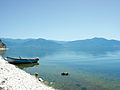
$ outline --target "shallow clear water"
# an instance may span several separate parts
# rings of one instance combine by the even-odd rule
[[[7,50],[3,57],[10,56],[14,57],[21,56],[28,58],[38,57],[40,58],[39,63],[40,64],[22,64],[17,66],[22,69],[31,74],[34,74],[36,71],[39,75],[39,76],[45,80],[44,83],[48,84],[50,86],[57,88],[61,90],[104,90],[119,90],[120,88],[120,53],[119,51],[109,52],[89,52],[71,51],[67,51],[63,50],[59,51],[42,51],[40,50],[35,52],[34,49],[28,50],[28,51],[24,49],[15,49],[10,48],[12,49]],[[61,72],[67,72],[70,74],[67,76],[61,76]]]

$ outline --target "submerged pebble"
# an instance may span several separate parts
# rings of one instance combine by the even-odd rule
[[[87,90],[87,88],[83,87],[82,90]]]
[[[80,84],[76,84],[76,86],[80,87],[81,85]]]

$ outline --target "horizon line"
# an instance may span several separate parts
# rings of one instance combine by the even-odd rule
[[[17,39],[15,40],[19,39],[23,40],[32,39],[42,39],[55,41],[67,41],[65,42],[70,41],[85,40],[97,38],[101,38],[109,40],[115,40],[120,41],[119,39],[110,39],[103,37],[95,37],[83,39],[70,40],[56,40],[52,39],[40,38],[5,38],[4,37],[0,38],[0,39],[4,38],[2,39],[15,39],[13,40]]]

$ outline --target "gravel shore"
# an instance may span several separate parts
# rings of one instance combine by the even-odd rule
[[[6,61],[0,56],[0,90],[56,90],[54,89],[53,88],[46,85],[42,82],[38,81],[35,77],[29,74],[22,70],[11,64],[10,64]]]

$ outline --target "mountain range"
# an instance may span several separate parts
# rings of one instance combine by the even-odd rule
[[[110,40],[103,38],[95,38],[82,40],[68,41],[62,41],[48,40],[40,38],[38,39],[15,39],[5,38],[1,38],[1,40],[5,43],[8,48],[12,48],[15,47],[20,48],[18,47],[32,48],[36,49],[38,48],[44,50],[60,50],[62,49],[67,50],[71,50],[86,51],[97,51],[106,50],[110,51],[115,50],[120,50],[120,41],[116,40]]]

